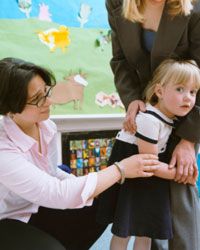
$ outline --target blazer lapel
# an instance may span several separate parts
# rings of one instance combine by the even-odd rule
[[[168,15],[168,9],[167,5],[165,5],[161,19],[160,23],[155,39],[151,54],[151,62],[149,62],[149,55],[142,46],[142,42],[141,38],[142,34],[142,28],[140,23],[134,23],[124,19],[121,13],[122,11],[121,6],[113,10],[113,13],[112,13],[116,23],[116,31],[125,56],[129,63],[130,68],[134,70],[137,69],[137,71],[141,73],[140,76],[141,82],[146,82],[149,78],[149,70],[153,71],[164,59],[169,58],[172,53],[175,49],[180,40],[183,33],[186,25],[190,16],[177,16],[173,18]]]
[[[141,39],[141,25],[138,23],[134,23],[124,19],[122,16],[121,11],[121,5],[120,8],[118,8],[113,11],[113,15],[115,19],[118,37],[120,41],[120,45],[121,45],[126,58],[128,59],[130,65],[136,68],[138,68],[138,63],[143,61],[143,58],[146,58],[146,54],[142,48]]]
[[[180,15],[173,18],[172,17],[168,15],[168,10],[167,5],[165,5],[162,17],[161,18],[160,24],[157,32],[151,54],[151,70],[153,71],[159,64],[163,59],[168,58],[169,58],[172,52],[176,49],[177,45],[179,42],[190,17],[189,15],[187,16]]]

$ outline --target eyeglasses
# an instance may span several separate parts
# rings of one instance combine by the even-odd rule
[[[45,95],[38,99],[38,100],[28,103],[25,103],[29,105],[34,105],[38,107],[42,107],[45,103],[46,102],[46,98],[51,96],[52,94],[53,87],[49,87]]]

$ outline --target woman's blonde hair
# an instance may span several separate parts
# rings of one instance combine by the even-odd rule
[[[153,75],[152,81],[148,84],[144,92],[144,101],[150,103],[154,105],[158,102],[158,98],[156,94],[155,93],[155,89],[158,83],[162,86],[166,86],[167,84],[172,83],[175,85],[180,84],[185,84],[190,81],[192,80],[192,81],[196,89],[199,90],[200,86],[200,70],[198,66],[194,60],[181,60],[167,59],[162,62],[155,71]]]
[[[143,23],[144,19],[142,14],[145,7],[145,0],[123,0],[123,8],[122,13],[125,19],[127,19],[133,22],[139,22]],[[188,15],[190,14],[192,9],[193,9],[193,4],[194,0],[166,0],[169,8],[169,13],[171,16],[182,15]]]

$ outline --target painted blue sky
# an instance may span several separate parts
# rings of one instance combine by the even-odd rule
[[[84,24],[84,28],[108,28],[107,15],[105,5],[105,0],[32,0],[32,7],[30,13],[30,18],[34,18],[38,17],[39,13],[39,4],[43,3],[49,6],[49,12],[51,13],[51,17],[52,21],[61,24],[71,27],[80,27],[80,23],[77,18],[79,13],[81,4],[85,4],[90,5],[92,9],[91,13],[88,18],[88,22]],[[22,19],[27,18],[25,14],[19,9],[18,4],[19,0],[0,0],[0,18]]]

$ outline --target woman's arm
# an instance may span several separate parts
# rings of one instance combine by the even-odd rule
[[[200,125],[199,127],[200,121],[200,90],[197,95],[196,102],[195,106],[191,112],[181,120],[181,122],[176,130],[176,133],[179,137],[184,139],[190,142],[199,143],[200,141]],[[193,13],[190,20],[189,24],[188,33],[188,41],[189,39],[188,52],[187,52],[189,59],[194,59],[200,68],[200,15],[200,11],[196,11],[198,12]],[[200,5],[200,2],[196,4]]]
[[[175,180],[179,182],[187,182],[189,178],[196,175],[197,171],[195,154],[194,143],[200,143],[200,125],[199,127],[200,121],[200,90],[197,95],[195,107],[193,109],[187,116],[182,119],[176,131],[176,135],[180,137],[181,139],[180,143],[176,147],[172,155],[172,159],[169,166],[174,167],[176,164],[177,172]],[[200,35],[199,37],[200,31],[200,12],[198,11],[192,14],[189,24],[188,33],[189,44],[188,47],[188,52],[189,58],[195,60],[200,68]]]
[[[157,156],[153,155],[146,154],[142,154],[140,155],[135,155],[125,159],[119,162],[119,165],[124,173],[124,174],[126,178],[147,177],[154,175],[154,171],[157,170],[160,165],[158,165]],[[121,179],[121,175],[119,171],[115,165],[113,165],[97,173],[97,185],[94,194],[91,196],[94,197],[108,188]]]
[[[168,168],[168,164],[162,162],[161,161],[160,166],[155,172],[154,170],[154,175],[161,178],[168,179],[174,179],[176,173],[176,169],[174,168],[170,169]],[[157,144],[150,143],[141,139],[138,138],[137,141],[139,153],[148,153],[158,155],[158,148]]]
[[[122,8],[122,1],[116,0],[106,0],[106,6],[108,13],[108,19],[111,29],[112,51],[112,58],[110,62],[111,68],[113,72],[115,85],[121,99],[127,111],[125,120],[123,125],[124,129],[132,133],[136,131],[135,119],[134,119],[136,115],[139,110],[145,111],[144,103],[141,100],[141,83],[138,74],[137,70],[135,69],[129,64],[125,54],[124,53],[120,40],[118,32],[118,28],[116,22],[116,15],[115,10]],[[138,36],[138,34],[129,34],[132,36]],[[127,47],[127,44],[123,44],[123,46]],[[121,20],[124,22],[126,20]],[[134,46],[130,44],[129,46]]]
[[[113,11],[118,8],[122,8],[122,1],[112,0],[107,0],[106,2],[106,6],[108,14],[108,19],[111,29],[112,51],[112,58],[110,63],[114,76],[114,80],[116,88],[119,94],[122,101],[126,108],[127,109],[129,104],[134,100],[140,100],[141,98],[141,86],[140,82],[136,73],[133,69],[131,69],[123,52],[119,39],[117,32],[116,22],[115,21],[115,17]]]
[[[92,198],[112,185],[120,179],[120,174],[114,165],[112,167],[98,173],[92,173],[86,176],[71,178],[71,176],[62,180],[50,175],[29,161],[25,159],[21,153],[15,152],[6,152],[0,151],[0,183],[10,191],[14,192],[17,195],[26,200],[38,205],[51,208],[63,209],[70,208],[77,208],[92,204],[93,200]],[[154,171],[158,166],[153,165],[158,164],[157,157],[145,155],[143,156],[136,156],[122,161],[121,163],[124,173],[127,178],[152,176],[152,173],[146,173],[146,171]],[[135,171],[132,171],[132,166],[135,166]]]
[[[179,143],[175,148],[173,152],[172,157],[170,164],[172,167],[177,166],[177,172],[175,180],[179,182],[187,182],[192,176],[196,176],[198,169],[197,171],[195,152],[194,144],[200,142],[200,125],[199,127],[200,121],[200,90],[197,95],[196,102],[195,106],[189,114],[182,119],[176,130],[176,135],[180,137],[181,139]],[[189,30],[188,34],[189,42],[188,52],[190,59],[195,60],[200,68],[200,35],[199,37],[200,31],[200,12],[198,11],[192,14],[189,24]]]

